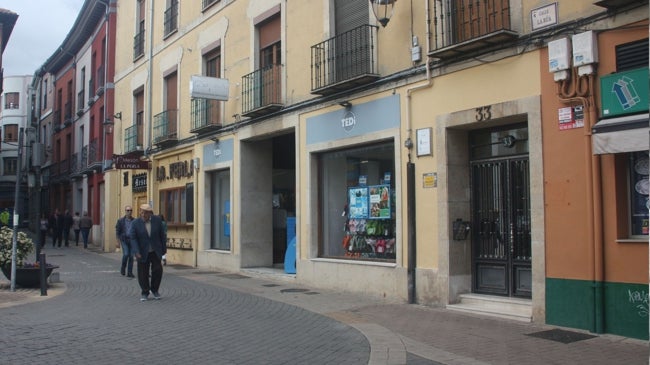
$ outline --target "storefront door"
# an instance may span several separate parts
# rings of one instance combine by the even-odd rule
[[[491,157],[486,159],[476,159],[470,162],[472,199],[472,223],[473,290],[477,293],[524,297],[531,297],[532,275],[531,264],[530,185],[528,155],[519,153],[527,150],[527,128],[520,128],[507,130],[480,132],[470,138],[474,157],[487,153]],[[520,146],[514,148],[518,141]]]

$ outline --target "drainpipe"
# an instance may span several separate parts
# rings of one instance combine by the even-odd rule
[[[587,90],[581,90],[580,84],[583,79],[578,77],[574,68],[571,81],[578,83],[571,88],[571,92],[567,94],[563,85],[558,84],[558,92],[559,100],[565,103],[574,102],[580,102],[585,106],[584,123],[584,158],[587,171],[586,175],[589,180],[586,185],[587,218],[587,241],[594,243],[588,247],[588,253],[592,263],[591,267],[593,282],[594,317],[592,327],[592,332],[599,333],[604,332],[604,249],[601,167],[600,155],[594,155],[592,148],[592,127],[597,122],[596,117],[597,116],[593,94],[593,75],[587,75]]]
[[[149,49],[148,70],[148,94],[147,111],[149,122],[149,128],[147,148],[145,148],[144,157],[148,157],[152,147],[153,120],[152,113],[152,88],[153,58],[153,39],[154,5],[155,0],[151,0],[150,5]],[[153,184],[153,171],[149,175],[147,186],[147,193],[148,203],[152,204],[153,202],[152,196],[153,190],[152,186]]]
[[[412,140],[411,103],[411,94],[416,91],[426,89],[432,87],[432,82],[431,73],[429,65],[429,58],[431,33],[430,26],[431,21],[430,16],[429,0],[424,0],[425,4],[426,22],[426,57],[425,61],[426,75],[426,82],[406,89],[406,139],[404,144],[408,151],[408,160],[406,168],[407,174],[407,202],[408,206],[407,217],[407,277],[408,299],[409,304],[413,304],[417,302],[416,289],[416,279],[415,270],[417,265],[416,246],[417,248],[415,216],[416,218],[415,175],[415,165],[411,160],[411,151],[413,144]]]

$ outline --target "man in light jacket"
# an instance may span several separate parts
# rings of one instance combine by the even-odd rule
[[[131,223],[131,228],[130,232],[131,240],[131,247],[137,261],[138,282],[141,289],[141,302],[147,301],[150,293],[151,293],[156,301],[161,298],[158,290],[162,279],[163,270],[161,259],[167,250],[166,245],[167,238],[160,217],[153,215],[152,207],[148,204],[144,204],[140,206],[140,216]]]

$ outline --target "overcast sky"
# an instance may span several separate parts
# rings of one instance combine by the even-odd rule
[[[4,52],[2,61],[5,76],[26,75],[33,75],[46,61],[62,43],[74,23],[83,4],[84,0],[0,0],[0,7],[11,11],[19,15]]]

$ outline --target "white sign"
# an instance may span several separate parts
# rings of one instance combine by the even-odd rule
[[[531,23],[533,31],[537,30],[557,24],[557,3],[553,3],[536,9],[531,10]]]
[[[227,101],[228,99],[228,95],[229,83],[227,79],[204,76],[192,75],[190,82],[190,98],[209,99]]]

